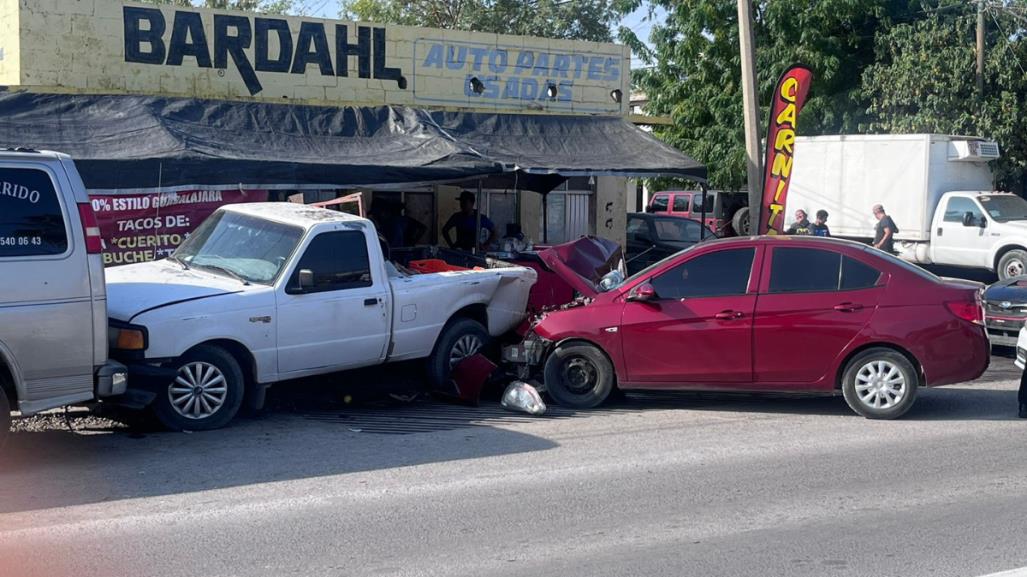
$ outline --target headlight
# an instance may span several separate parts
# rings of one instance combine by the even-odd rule
[[[148,345],[148,335],[145,327],[131,325],[118,321],[111,320],[109,323],[109,348],[112,350],[135,351],[143,351],[147,349]]]

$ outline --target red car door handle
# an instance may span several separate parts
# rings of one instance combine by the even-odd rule
[[[741,318],[744,314],[742,312],[727,310],[715,314],[714,317],[720,320],[731,320]]]
[[[854,312],[859,310],[863,308],[862,305],[855,303],[841,303],[833,307],[835,311],[846,312]]]

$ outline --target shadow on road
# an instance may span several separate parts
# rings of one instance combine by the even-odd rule
[[[258,419],[241,419],[227,429],[202,433],[143,433],[107,425],[71,431],[57,429],[14,433],[0,464],[0,514],[56,507],[229,488],[248,485],[546,450],[557,444],[529,434],[485,426],[426,435],[398,437],[365,434],[357,428],[318,421],[282,410]]]

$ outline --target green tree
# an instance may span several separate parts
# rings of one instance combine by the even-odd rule
[[[983,94],[977,91],[975,76],[975,46],[976,8],[964,2],[944,2],[914,21],[898,24],[877,38],[876,63],[865,69],[862,80],[862,95],[867,100],[870,119],[867,128],[873,132],[913,133],[922,132],[977,135],[996,140],[1003,156],[993,164],[998,188],[1023,193],[1027,171],[1027,71],[1027,44],[1024,40],[1023,17],[1026,4],[1021,2],[989,7],[986,16],[986,44]]]
[[[668,13],[665,21],[652,27],[650,50],[629,30],[620,29],[620,38],[632,46],[647,67],[636,71],[635,83],[649,98],[648,112],[672,117],[674,125],[654,129],[657,136],[708,165],[712,186],[727,188],[744,188],[746,176],[737,9],[735,3],[722,0],[635,0],[620,7],[628,11],[645,4],[662,7]],[[868,120],[860,83],[861,73],[873,62],[875,32],[889,28],[894,21],[910,17],[913,11],[907,3],[893,0],[776,0],[757,3],[754,12],[759,101],[763,106],[761,118],[764,125],[772,92],[779,75],[791,64],[804,63],[814,71],[814,83],[798,124],[800,132],[807,135],[856,131]]]
[[[293,14],[304,12],[293,0],[206,0],[195,2],[191,0],[140,0],[140,1],[153,4],[183,6],[196,6],[214,9],[231,10],[240,10],[273,14]]]
[[[616,0],[342,0],[341,17],[353,20],[441,28],[473,30],[483,32],[538,36],[550,38],[611,41],[611,26],[620,16]]]

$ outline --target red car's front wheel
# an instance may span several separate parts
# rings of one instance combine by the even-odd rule
[[[560,346],[549,356],[544,368],[544,379],[547,392],[559,405],[569,408],[580,409],[593,408],[605,402],[614,388],[615,376],[612,364],[603,352],[593,345],[582,343],[574,343]]]

